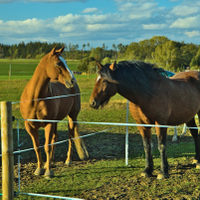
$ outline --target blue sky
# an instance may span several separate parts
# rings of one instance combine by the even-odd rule
[[[0,0],[0,43],[7,44],[17,44],[23,41],[27,43],[31,41],[62,42],[67,44],[78,44],[80,48],[85,44],[89,43],[93,47],[102,46],[103,42],[108,48],[112,48],[112,44],[117,45],[121,43],[125,45],[134,42],[138,42],[145,39],[149,39],[154,36],[165,36],[172,40],[188,43],[200,44],[200,0],[109,0]]]

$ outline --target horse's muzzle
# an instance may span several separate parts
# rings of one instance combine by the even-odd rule
[[[76,81],[73,77],[70,82],[66,81],[65,84],[68,89],[73,88],[75,86],[76,82]]]
[[[98,109],[99,105],[97,104],[95,100],[91,100],[93,101],[90,101],[90,107],[95,108],[93,109]]]

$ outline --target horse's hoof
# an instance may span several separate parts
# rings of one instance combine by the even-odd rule
[[[176,142],[178,140],[177,137],[173,137],[172,140],[172,142]]]
[[[46,170],[44,175],[46,179],[51,179],[54,175],[53,171],[49,170]]]
[[[43,168],[37,168],[34,173],[36,176],[39,176],[44,174],[45,173],[45,169]]]
[[[200,163],[197,163],[196,165],[196,169],[200,169]]]
[[[67,166],[69,166],[73,163],[70,161],[66,161],[65,164]]]
[[[198,164],[198,160],[197,159],[193,159],[192,165],[193,164]]]
[[[141,171],[141,176],[145,178],[147,177],[151,177],[153,175],[151,174],[146,173],[148,172],[143,171],[142,173]]]
[[[167,179],[168,177],[168,175],[166,174],[159,173],[157,177],[158,180]]]

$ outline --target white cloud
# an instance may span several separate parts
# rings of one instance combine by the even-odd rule
[[[5,34],[11,35],[14,34],[27,34],[31,33],[32,34],[43,30],[44,28],[45,30],[45,21],[36,19],[37,18],[32,18],[34,19],[29,19],[22,21],[9,21],[5,22],[1,20],[0,25],[0,35]]]
[[[191,7],[184,5],[183,6],[181,5],[174,7],[171,12],[173,14],[180,16],[186,16],[194,14],[199,13],[200,9],[199,7],[194,7],[196,6],[192,7],[194,6]]]
[[[93,24],[91,25],[87,25],[87,30],[92,31],[117,31],[115,30],[120,31],[121,29],[122,28],[125,26],[122,24],[111,24],[113,25],[109,24]]]
[[[99,10],[96,8],[87,8],[83,10],[82,13],[86,14],[87,13],[98,13]]]
[[[65,16],[59,16],[56,18],[55,19],[53,22],[54,24],[55,22],[55,24],[60,26],[61,29],[62,27],[62,25],[71,24],[76,24],[81,22],[81,20],[82,20],[80,15],[77,15],[69,14]]]
[[[141,11],[148,11],[148,12],[152,9],[154,10],[157,5],[157,3],[144,3],[138,2],[140,3],[133,3],[130,2],[123,4],[119,6],[119,10],[125,12],[134,12],[139,13]]]
[[[200,36],[200,32],[198,31],[194,31],[196,30],[192,31],[186,31],[183,33],[189,37],[199,37]]]
[[[158,30],[165,29],[169,26],[166,24],[144,24],[142,25],[145,30]]]
[[[193,17],[179,18],[171,24],[170,28],[200,28],[199,24],[200,20],[200,15],[198,15]]]
[[[130,17],[130,19],[149,19],[157,15],[160,15],[157,13],[161,13],[163,9],[162,7],[158,7],[158,3],[144,2],[139,1],[137,2],[130,2],[118,5],[118,9],[125,15]]]

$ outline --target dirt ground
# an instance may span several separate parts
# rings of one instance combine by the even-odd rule
[[[190,156],[184,159],[184,165],[180,164],[179,162],[171,163],[170,170],[171,175],[169,179],[162,182],[153,177],[147,178],[145,179],[137,175],[134,175],[130,177],[119,177],[115,180],[111,179],[101,186],[96,188],[83,191],[77,197],[90,200],[97,199],[107,199],[111,200],[120,199],[159,199],[163,200],[166,199],[178,199],[182,200],[189,199],[200,199],[200,187],[198,186],[200,182],[200,177],[192,164],[191,165],[193,157]],[[74,159],[73,166],[86,167],[88,164],[93,165],[101,160],[111,160],[124,157],[124,134],[120,134],[116,132],[114,137],[107,133],[103,133],[94,140],[92,137],[85,140],[87,148],[90,153],[90,159],[81,162],[75,152],[74,155]],[[20,172],[21,176],[21,188],[38,180],[38,178],[33,174],[36,167],[36,161],[34,152],[29,152],[22,155]],[[129,138],[130,146],[129,145],[130,158],[142,153],[143,148],[141,138],[139,134],[135,133],[136,134],[130,134]],[[64,168],[64,161],[66,158],[66,146],[62,144],[60,148],[56,147],[56,158],[53,168],[54,173],[58,174],[60,169]],[[15,186],[18,186],[18,172],[17,165],[15,165]],[[186,141],[192,143],[193,141],[191,137],[186,137],[180,141],[181,142]],[[170,139],[168,141],[168,147],[173,144]],[[156,137],[152,138],[156,147]],[[128,170],[135,170],[131,166]],[[155,169],[155,174],[158,173],[158,169]],[[99,140],[101,140],[101,145],[99,145]],[[188,181],[188,186],[184,186]],[[142,160],[143,164],[145,161],[143,158]],[[15,162],[17,162],[17,158],[15,158]],[[194,187],[193,191],[190,187]],[[154,191],[150,191],[152,187]],[[180,142],[175,143],[178,145]],[[142,171],[142,168],[138,169]],[[185,192],[181,191],[185,189]],[[112,137],[112,140],[109,138]],[[1,178],[0,183],[1,185]]]

